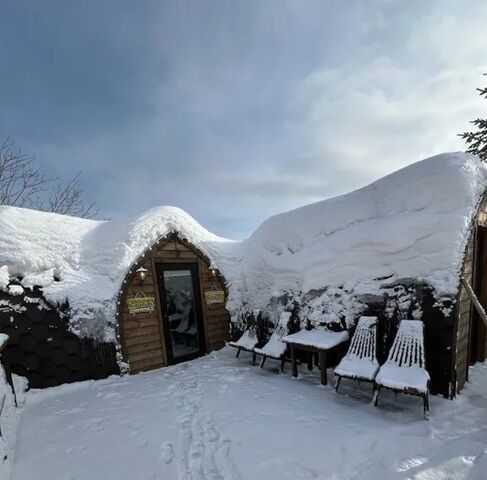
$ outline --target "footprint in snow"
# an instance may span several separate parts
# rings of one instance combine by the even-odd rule
[[[229,457],[230,453],[231,444],[231,440],[227,439],[226,439],[221,442],[221,443],[218,451],[219,455],[222,459],[226,459]]]
[[[166,441],[161,444],[160,449],[160,454],[159,456],[163,463],[168,464],[173,460],[174,456],[174,450],[173,446],[171,442]]]
[[[412,469],[414,469],[424,464],[427,460],[427,458],[421,456],[417,456],[419,457],[406,458],[400,461],[398,466],[397,467],[397,471],[400,472],[406,472]]]
[[[477,407],[483,408],[487,408],[487,401],[486,397],[480,394],[473,394],[468,397],[469,402],[473,405]]]
[[[210,427],[207,431],[207,437],[210,442],[215,442],[219,439],[219,435],[217,431],[212,427]]]

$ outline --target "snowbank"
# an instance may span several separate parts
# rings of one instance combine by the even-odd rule
[[[487,168],[475,157],[461,153],[451,153],[433,157],[409,166],[354,192],[310,205],[269,218],[244,242],[233,242],[210,233],[185,212],[173,207],[155,208],[129,221],[95,221],[10,207],[0,207],[0,288],[6,290],[9,279],[21,277],[24,289],[40,284],[48,301],[62,304],[67,298],[72,309],[73,324],[83,336],[102,331],[103,340],[112,340],[116,299],[124,277],[141,254],[169,232],[176,231],[208,256],[214,266],[221,270],[228,283],[230,295],[227,307],[234,314],[242,308],[266,308],[271,298],[288,291],[301,296],[318,289],[321,293],[308,298],[308,317],[317,321],[323,318],[323,305],[327,306],[327,316],[331,319],[345,315],[350,320],[361,312],[356,300],[360,294],[378,294],[385,284],[403,279],[423,281],[431,285],[439,297],[456,294],[459,274],[472,219],[487,182]],[[20,293],[19,287],[10,293]]]

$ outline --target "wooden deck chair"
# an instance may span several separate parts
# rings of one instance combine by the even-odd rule
[[[289,333],[289,323],[291,316],[291,312],[281,312],[278,322],[271,336],[266,344],[261,348],[254,348],[254,353],[262,355],[262,360],[260,365],[261,369],[264,365],[267,358],[271,358],[280,361],[280,372],[282,373],[284,369],[287,346],[288,345],[281,340]]]
[[[335,369],[335,375],[338,376],[335,389],[337,392],[343,377],[355,380],[374,383],[375,377],[379,369],[379,364],[377,360],[376,353],[377,321],[377,317],[373,316],[362,316],[359,320],[347,354],[343,358]]]
[[[256,354],[254,350],[258,342],[257,329],[258,324],[258,320],[260,317],[260,310],[255,309],[247,322],[247,327],[240,338],[236,341],[229,342],[229,345],[237,349],[237,352],[235,356],[237,358],[239,357],[241,350],[252,352],[253,356],[252,359],[252,363],[255,364]]]
[[[395,338],[386,363],[380,369],[375,380],[377,389],[376,391],[374,404],[377,406],[381,388],[386,388],[398,393],[403,393],[420,396],[423,400],[423,408],[425,419],[429,414],[429,388],[430,376],[425,368],[424,345],[424,325],[422,321],[414,320],[402,320]]]

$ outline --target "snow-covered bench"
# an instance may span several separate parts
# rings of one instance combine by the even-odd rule
[[[266,344],[261,348],[255,348],[254,352],[263,356],[260,367],[263,367],[265,362],[268,357],[280,361],[280,372],[282,372],[284,368],[286,351],[287,351],[287,344],[282,341],[285,336],[289,334],[289,324],[291,313],[289,312],[281,312],[278,322],[271,336]]]
[[[246,329],[242,335],[237,341],[233,341],[229,342],[229,345],[237,349],[236,358],[238,358],[240,354],[241,350],[252,352],[253,354],[252,362],[255,364],[255,360],[256,356],[254,349],[258,343],[258,339],[257,330],[258,322],[260,315],[260,310],[254,310],[253,313],[248,321]]]
[[[294,377],[298,377],[296,350],[303,350],[308,352],[308,368],[312,369],[311,355],[318,353],[321,373],[321,384],[327,385],[326,356],[328,351],[342,343],[348,341],[349,337],[348,331],[343,331],[337,332],[328,330],[320,327],[309,330],[304,329],[294,334],[284,337],[283,341],[290,346],[292,365],[292,373]]]
[[[342,359],[335,369],[335,375],[338,377],[335,389],[338,390],[341,381],[343,377],[359,381],[374,382],[375,377],[379,369],[376,353],[377,317],[373,316],[362,316],[359,320],[347,354]]]
[[[424,346],[424,325],[422,321],[414,320],[402,320],[395,338],[386,363],[381,367],[375,379],[377,388],[374,405],[377,405],[381,388],[386,388],[399,393],[403,393],[420,396],[423,400],[424,415],[427,417],[429,413],[429,399],[428,394],[430,377],[425,367]]]

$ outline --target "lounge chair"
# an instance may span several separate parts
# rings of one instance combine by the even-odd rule
[[[377,388],[375,398],[375,405],[377,406],[380,392],[383,387],[392,390],[397,393],[403,393],[420,396],[423,400],[423,407],[425,419],[429,414],[429,398],[428,394],[430,377],[425,367],[424,348],[424,325],[422,321],[414,320],[402,320],[395,338],[386,363],[380,369],[375,380]]]
[[[241,350],[252,352],[253,356],[252,359],[252,363],[255,364],[256,355],[254,349],[258,343],[257,329],[258,321],[260,314],[260,310],[254,310],[247,322],[247,327],[240,338],[236,341],[229,342],[229,345],[237,349],[237,352],[235,356],[237,358],[239,357]]]
[[[282,341],[283,337],[287,336],[289,331],[289,323],[291,316],[291,312],[281,312],[278,322],[271,336],[266,344],[261,348],[255,348],[254,352],[263,356],[260,366],[262,368],[267,358],[271,358],[280,361],[280,372],[282,373],[284,369],[286,352],[287,350],[287,344]]]
[[[374,383],[374,380],[379,369],[376,353],[377,317],[373,316],[362,316],[359,320],[351,343],[347,353],[342,359],[336,368],[334,373],[338,377],[335,389],[337,392],[342,378],[348,378],[354,380]]]

